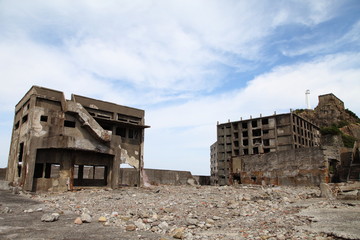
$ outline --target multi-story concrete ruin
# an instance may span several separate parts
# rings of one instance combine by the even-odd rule
[[[213,152],[211,154],[216,160],[212,159],[211,163],[212,177],[213,183],[223,185],[230,184],[233,180],[232,176],[239,171],[244,170],[246,159],[254,155],[258,156],[265,153],[273,153],[281,151],[319,146],[320,142],[320,137],[319,128],[305,119],[291,112],[291,113],[275,115],[225,123],[217,125],[217,142],[211,148]]]
[[[112,103],[72,94],[71,100],[67,100],[62,92],[41,87],[33,86],[25,95],[16,106],[6,180],[23,187],[26,191],[63,191],[85,186],[103,186],[115,188],[119,185],[119,172],[120,164],[129,164],[137,170],[138,185],[141,185],[141,171],[143,162],[144,129],[148,127],[144,121],[144,111],[139,109],[119,105]]]

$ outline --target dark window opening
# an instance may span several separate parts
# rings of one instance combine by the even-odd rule
[[[24,117],[23,115],[22,122],[23,123],[27,122],[28,118],[28,115],[25,115]]]
[[[22,176],[21,175],[22,165],[20,164],[18,164],[18,177]]]
[[[105,130],[112,131],[112,126],[107,124],[100,124],[101,127]]]
[[[60,172],[60,166],[59,164],[47,163],[45,165],[45,178],[58,178],[60,173],[59,170]]]
[[[246,139],[243,140],[243,145],[246,146],[248,146],[248,140]]]
[[[138,130],[133,129],[129,129],[128,132],[128,137],[131,139],[138,139],[138,132],[139,134]]]
[[[256,148],[253,148],[253,154],[259,154],[259,150],[258,147],[254,147]]]
[[[234,133],[234,138],[238,138],[238,133]]]
[[[239,142],[238,141],[234,141],[234,145],[235,147],[239,147]]]
[[[257,179],[256,177],[257,176],[251,176],[251,179],[255,184]]]
[[[253,140],[253,144],[261,144],[261,138],[254,138]]]
[[[19,149],[18,162],[22,162],[23,158],[23,154],[24,144],[23,142],[21,143],[20,144]]]
[[[75,128],[76,124],[75,121],[65,120],[64,121],[64,126],[66,127]]]
[[[43,115],[40,117],[40,121],[43,122],[47,122],[48,120],[48,116]]]
[[[254,129],[256,130],[252,130],[253,137],[254,136],[261,136],[261,129]]]
[[[268,139],[264,139],[263,141],[263,145],[266,146],[270,146],[270,140]]]
[[[236,124],[234,124],[233,127],[234,130],[238,130],[238,125]]]
[[[34,174],[34,178],[42,178],[43,176],[43,172],[44,164],[42,163],[36,163],[35,165]]]
[[[116,130],[116,135],[120,136],[125,138],[126,136],[126,128],[117,127]]]
[[[247,129],[247,122],[243,122],[245,123],[242,123],[242,127],[243,129]]]
[[[251,123],[253,128],[254,128],[258,126],[257,120],[253,120],[255,121],[251,121],[253,122]]]
[[[262,125],[268,125],[269,124],[269,120],[266,118],[267,119],[262,119]]]
[[[238,150],[234,150],[234,153],[237,157],[239,154],[239,150],[237,149]]]
[[[269,130],[264,130],[262,131],[264,135],[269,133]]]
[[[107,184],[107,167],[105,166],[101,166],[81,165],[74,165],[74,186],[106,186]]]
[[[88,113],[92,116],[96,116],[96,114],[92,112],[90,112]]]
[[[15,130],[17,130],[18,129],[20,124],[18,120],[14,126]]]
[[[270,149],[268,148],[264,148],[264,153],[269,153],[270,151]]]
[[[248,149],[244,149],[244,151],[243,149],[244,155],[248,155],[249,153]]]
[[[243,137],[248,137],[248,132],[247,131],[243,131],[242,134]]]

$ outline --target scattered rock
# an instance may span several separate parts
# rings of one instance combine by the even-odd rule
[[[82,217],[78,217],[74,220],[74,224],[76,224],[81,225],[83,222],[81,218]]]
[[[100,218],[99,216],[98,222],[107,222],[107,218],[103,216],[101,216]]]
[[[60,215],[59,213],[46,213],[48,214],[44,214],[41,218],[41,221],[46,222],[53,222],[58,220]]]
[[[181,227],[182,228],[176,228],[172,233],[173,238],[178,239],[184,239],[184,232],[185,228]]]
[[[128,225],[125,227],[126,232],[127,231],[135,231],[136,229],[136,225],[132,224]]]
[[[83,213],[80,218],[83,223],[91,223],[92,219],[93,218],[89,215],[91,214],[85,213]]]

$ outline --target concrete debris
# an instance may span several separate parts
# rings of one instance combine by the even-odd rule
[[[326,240],[342,238],[347,239],[360,239],[360,230],[354,226],[360,223],[360,202],[356,200],[344,200],[320,198],[320,189],[315,187],[269,187],[250,185],[240,185],[236,186],[203,186],[199,187],[185,186],[156,186],[157,190],[146,188],[123,188],[111,191],[93,188],[74,192],[33,194],[28,197],[41,202],[45,212],[58,212],[65,216],[60,220],[71,219],[71,224],[78,224],[78,229],[92,228],[101,231],[106,225],[109,230],[114,229],[125,234],[134,234],[134,236],[144,236],[142,239],[179,239],[191,240],[204,239],[208,240],[225,239],[267,239],[271,240],[282,239],[311,239]],[[145,238],[152,234],[158,238]],[[52,214],[44,214],[49,220]],[[355,189],[348,192],[355,195]],[[140,237],[128,238],[131,239],[140,239]],[[30,207],[22,209],[22,213]],[[349,227],[341,226],[341,222]],[[333,216],[326,216],[331,212]],[[35,212],[26,216],[37,214]]]
[[[46,222],[53,222],[58,220],[60,215],[59,213],[48,213],[44,214],[41,218],[41,221]]]
[[[92,217],[87,213],[83,213],[81,216],[81,221],[84,223],[91,223],[92,221]]]

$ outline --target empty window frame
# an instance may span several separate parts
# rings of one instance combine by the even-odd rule
[[[139,135],[139,131],[136,129],[128,129],[128,138],[131,139],[138,139]]]
[[[17,130],[19,128],[20,124],[20,122],[18,120],[14,126],[14,129]]]
[[[249,155],[249,150],[247,149],[243,149],[244,156],[245,155]]]
[[[35,163],[34,176],[32,177],[37,178],[42,178],[43,176],[44,164],[42,163]]]
[[[40,121],[43,122],[47,122],[48,120],[48,116],[42,115],[40,117]]]
[[[117,127],[115,133],[115,134],[124,138],[126,137],[126,128],[121,127]]]
[[[75,121],[65,120],[64,121],[64,125],[65,127],[74,128],[76,127],[76,122]]]
[[[258,126],[257,120],[253,120],[251,123],[253,128],[259,127]]]
[[[28,119],[28,115],[26,115],[22,117],[22,123],[28,122],[27,121]]]
[[[268,125],[269,123],[269,119],[265,118],[266,119],[262,119],[262,125]]]
[[[255,136],[261,136],[261,129],[255,129],[257,130],[252,130],[252,135]]]

